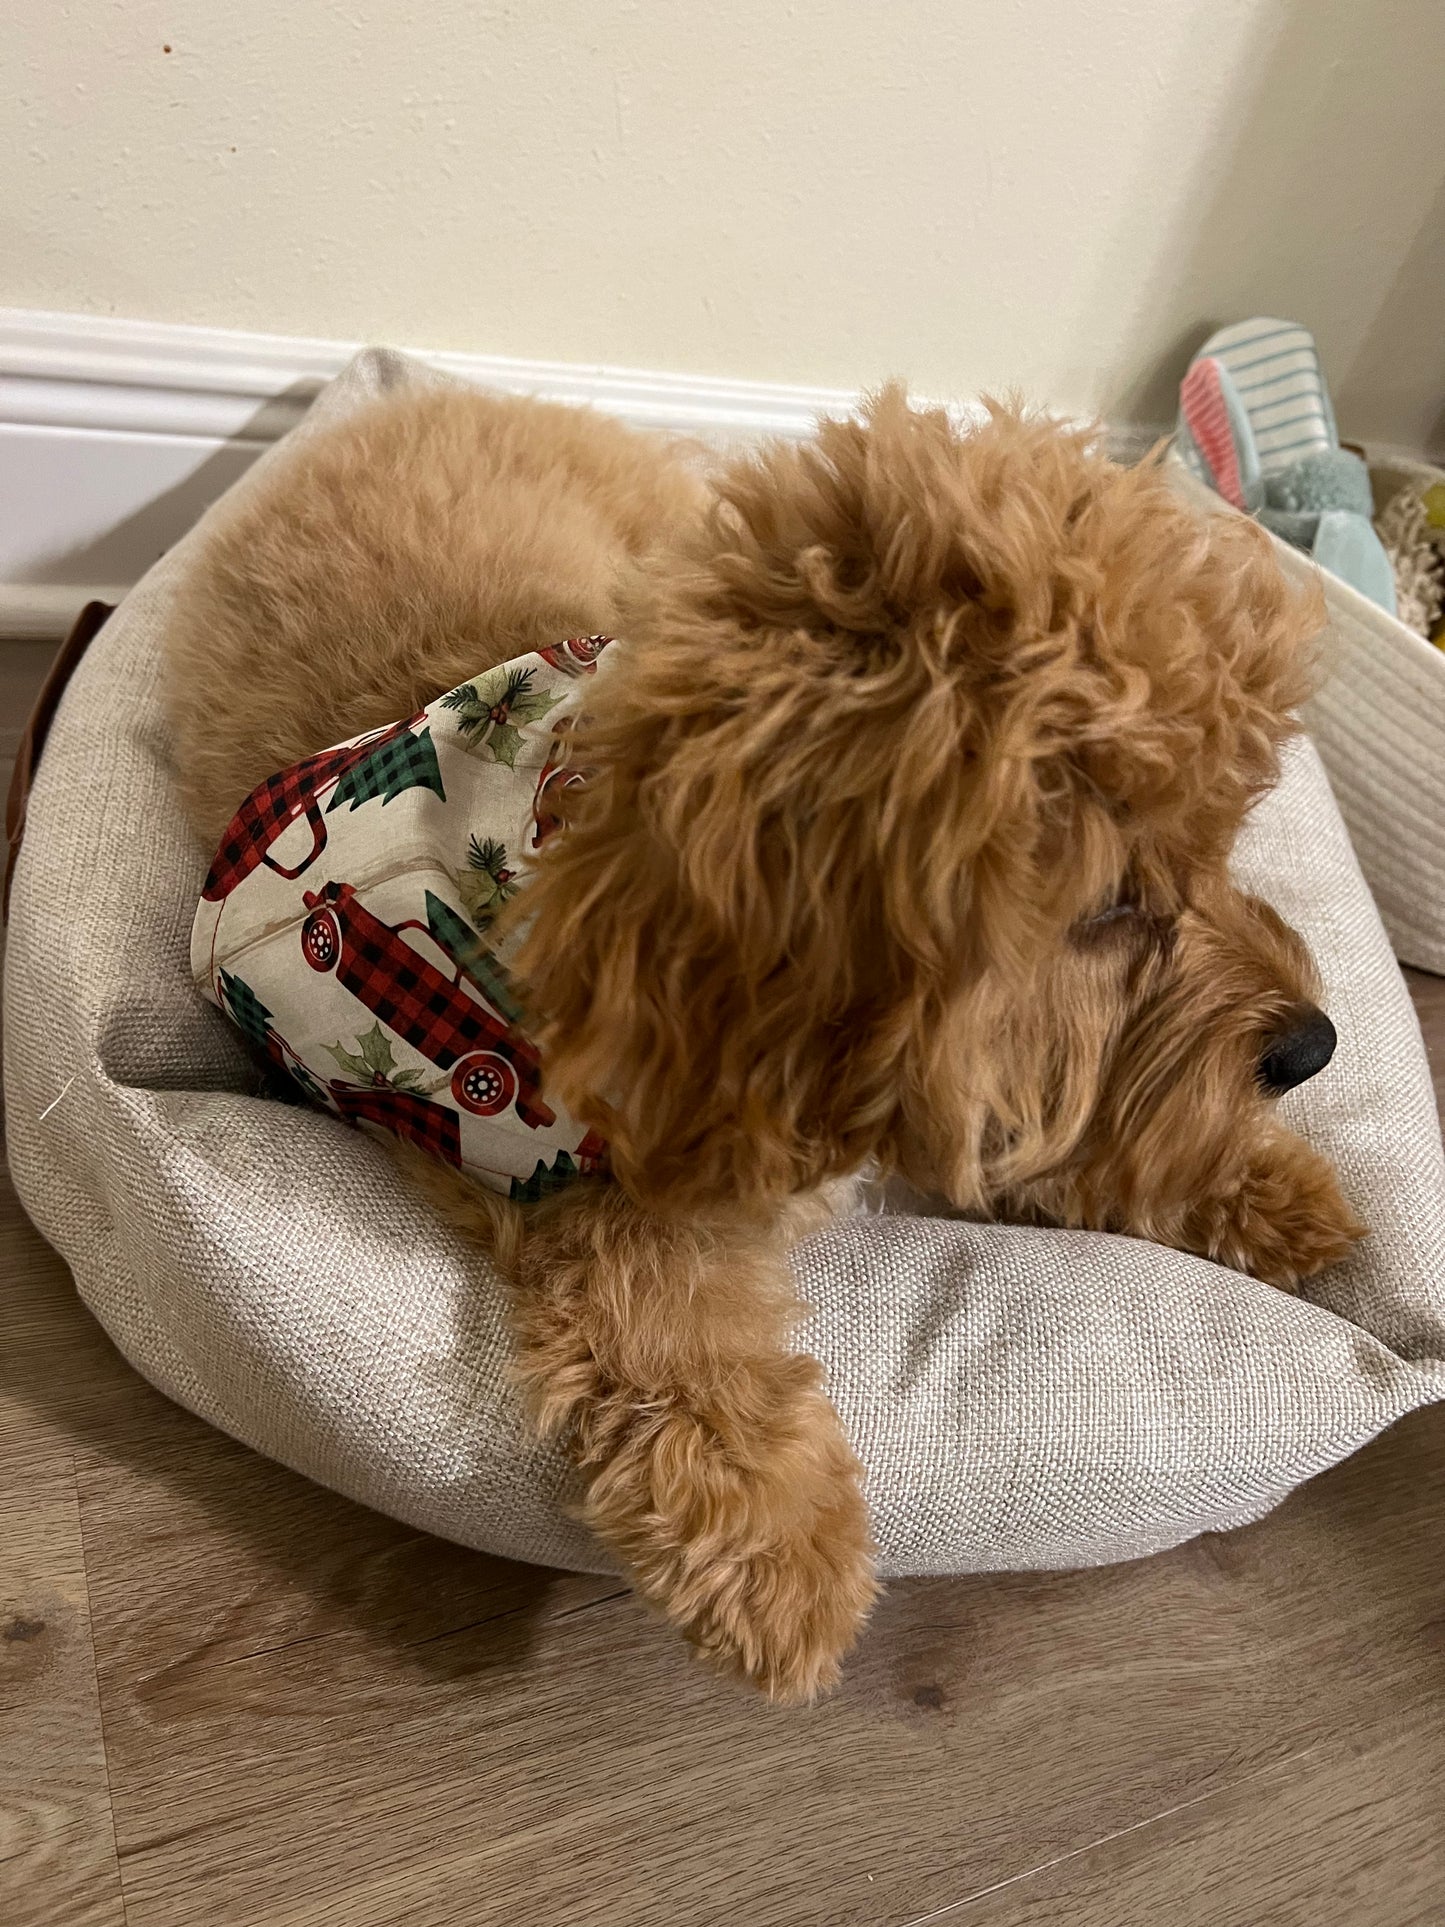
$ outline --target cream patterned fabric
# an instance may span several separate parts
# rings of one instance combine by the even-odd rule
[[[188,938],[209,855],[188,837],[174,794],[159,696],[161,623],[208,533],[204,522],[145,579],[103,631],[67,693],[40,768],[14,891],[6,986],[7,1095],[12,1168],[27,1209],[72,1266],[79,1291],[130,1361],[170,1396],[251,1445],[320,1481],[416,1525],[507,1556],[603,1570],[606,1560],[563,1510],[568,1480],[559,1454],[532,1442],[508,1382],[503,1293],[484,1261],[429,1214],[379,1145],[315,1110],[260,1097],[242,1040],[192,983]],[[1077,1565],[1123,1559],[1255,1518],[1414,1406],[1445,1395],[1445,1172],[1422,1046],[1407,995],[1315,753],[1302,743],[1245,836],[1238,868],[1304,930],[1319,958],[1341,1043],[1330,1069],[1284,1101],[1290,1118],[1333,1158],[1373,1238],[1303,1301],[1201,1261],[1119,1238],[885,1215],[854,1219],[815,1237],[796,1255],[800,1286],[814,1310],[803,1338],[825,1362],[833,1394],[864,1463],[886,1573]],[[363,355],[318,404],[320,420],[420,374],[394,356]]]
[[[506,966],[516,938],[495,950],[487,932],[501,907],[523,884],[532,853],[557,823],[557,790],[580,778],[566,763],[566,743],[580,696],[610,638],[572,638],[497,666],[387,726],[330,747],[266,778],[245,800],[225,831],[203,887],[191,938],[191,969],[197,988],[228,1015],[289,1088],[337,1116],[403,1140],[519,1202],[532,1202],[605,1165],[605,1144],[543,1089],[543,1065],[521,1025]]]

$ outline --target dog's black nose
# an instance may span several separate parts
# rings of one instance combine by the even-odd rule
[[[1287,1032],[1269,1042],[1258,1066],[1258,1078],[1265,1090],[1273,1095],[1288,1091],[1318,1073],[1331,1061],[1338,1036],[1328,1015],[1314,1006],[1304,1006]]]

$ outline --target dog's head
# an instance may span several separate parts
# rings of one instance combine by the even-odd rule
[[[525,894],[521,977],[554,1082],[568,1103],[608,1133],[620,1179],[655,1204],[776,1198],[877,1158],[980,1210],[1014,1198],[1075,1222],[1125,1222],[1130,1186],[1155,1198],[1232,1143],[1276,1088],[1316,1066],[1328,1044],[1302,942],[1229,881],[1227,858],[1245,811],[1275,780],[1319,609],[1285,586],[1261,531],[1237,517],[1204,525],[1152,462],[1129,470],[1108,462],[1084,436],[1002,406],[967,430],[888,389],[856,420],[825,423],[814,441],[735,460],[722,471],[706,525],[650,562],[631,595],[625,655],[600,679],[573,752],[592,772]]]

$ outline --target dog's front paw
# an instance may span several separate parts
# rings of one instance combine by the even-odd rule
[[[744,1679],[781,1703],[805,1703],[832,1689],[877,1595],[868,1514],[853,1472],[839,1467],[836,1475],[820,1481],[806,1503],[806,1516],[793,1515],[776,1534],[757,1518],[759,1495],[754,1491],[741,1506],[734,1533],[726,1531],[705,1550],[696,1549],[666,1572],[653,1596],[703,1656],[718,1669]],[[762,1542],[751,1543],[763,1525]]]
[[[606,1454],[593,1472],[582,1516],[622,1556],[638,1589],[717,1668],[747,1680],[779,1702],[806,1702],[831,1688],[877,1594],[869,1522],[857,1465],[833,1408],[816,1386],[817,1366],[805,1357],[767,1360],[728,1387],[725,1405],[708,1410],[681,1402],[664,1411],[598,1414]]]
[[[614,1187],[564,1200],[532,1221],[522,1253],[516,1311],[517,1371],[544,1431],[565,1433],[587,1484],[581,1518],[620,1557],[638,1590],[717,1667],[747,1679],[779,1701],[807,1701],[832,1685],[877,1592],[859,1464],[825,1391],[819,1362],[784,1348],[795,1307],[783,1240],[747,1219],[706,1224],[652,1218]]]
[[[1282,1131],[1270,1136],[1249,1161],[1236,1186],[1225,1195],[1201,1206],[1186,1243],[1206,1256],[1286,1290],[1342,1261],[1367,1230],[1344,1200],[1331,1165],[1294,1134]]]

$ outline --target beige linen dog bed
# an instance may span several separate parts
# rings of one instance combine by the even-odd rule
[[[485,1262],[431,1215],[379,1146],[327,1116],[255,1096],[255,1075],[230,1025],[192,988],[189,928],[207,861],[178,810],[159,695],[161,626],[209,535],[204,521],[130,595],[94,643],[64,697],[36,778],[13,894],[5,1002],[9,1134],[15,1182],[34,1220],[70,1263],[82,1296],[132,1363],[168,1395],[264,1453],[412,1524],[509,1557],[604,1570],[607,1560],[567,1515],[564,1460],[531,1440],[510,1385],[503,1290]],[[1423,1047],[1403,984],[1313,748],[1299,744],[1239,850],[1240,874],[1304,931],[1318,958],[1341,1043],[1330,1069],[1285,1101],[1292,1119],[1332,1158],[1374,1235],[1351,1261],[1296,1300],[1207,1262],[1120,1238],[877,1214],[837,1225],[799,1250],[796,1270],[814,1315],[802,1338],[825,1361],[833,1395],[861,1455],[887,1574],[1077,1565],[1127,1558],[1254,1518],[1414,1406],[1445,1395],[1445,1174]],[[434,377],[392,355],[367,353],[331,386],[311,419],[332,419],[380,390]],[[288,460],[284,442],[259,465]]]

